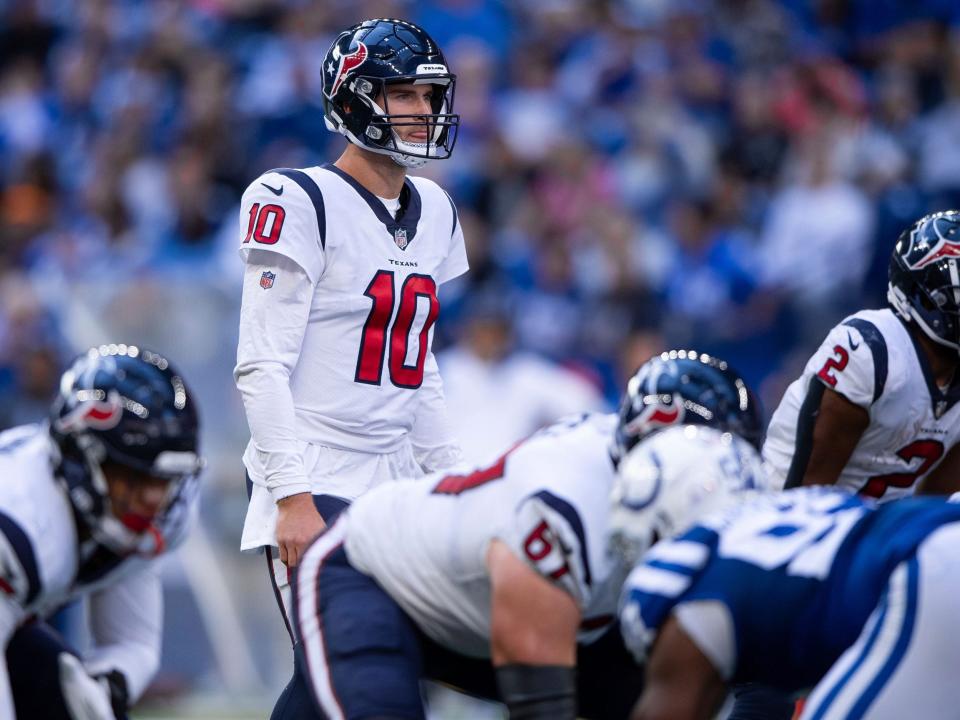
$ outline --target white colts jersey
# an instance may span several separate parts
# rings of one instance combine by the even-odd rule
[[[401,193],[398,220],[391,216],[382,202],[347,174],[332,165],[301,170],[283,169],[267,172],[252,183],[244,194],[241,207],[241,253],[246,260],[249,250],[267,250],[290,258],[305,271],[315,290],[299,355],[289,379],[300,441],[360,452],[383,453],[395,451],[410,431],[418,410],[418,388],[438,372],[430,348],[439,306],[436,287],[467,270],[463,237],[454,205],[447,194],[431,180],[409,176]],[[265,291],[283,279],[266,270],[260,282]]]
[[[905,325],[891,309],[859,311],[836,326],[807,364],[802,376],[790,385],[769,426],[762,454],[781,481],[791,486],[800,482],[805,471],[811,447],[813,424],[824,388],[830,388],[869,412],[870,422],[836,484],[885,501],[911,495],[921,479],[935,467],[946,452],[960,440],[960,384],[955,383],[945,392],[937,387],[924,354]]]
[[[491,540],[500,539],[535,570],[568,592],[577,601],[583,616],[582,639],[588,641],[613,622],[619,591],[627,572],[606,549],[609,496],[615,474],[608,450],[617,416],[589,415],[545,429],[519,445],[490,467],[468,475],[432,475],[412,482],[383,484],[357,500],[345,513],[345,551],[353,567],[375,578],[429,637],[458,653],[489,658],[491,593],[485,558]]]

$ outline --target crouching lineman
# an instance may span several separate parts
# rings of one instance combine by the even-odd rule
[[[588,415],[552,426],[521,443],[489,467],[467,475],[435,475],[413,481],[379,486],[358,500],[306,552],[296,579],[296,619],[305,662],[300,662],[322,718],[423,718],[419,679],[435,679],[485,697],[502,699],[516,718],[624,717],[640,688],[639,670],[624,651],[622,663],[585,661],[576,678],[578,639],[587,655],[614,622],[619,591],[629,568],[607,551],[609,500],[618,459],[649,432],[679,421],[716,425],[750,436],[758,445],[761,423],[755,404],[741,379],[722,362],[697,353],[674,352],[649,362],[631,379],[620,415]],[[732,440],[743,455],[759,456],[746,441]],[[617,684],[626,702],[606,691]],[[592,675],[605,675],[610,681],[605,686]],[[752,476],[743,472],[737,479],[748,484]]]
[[[938,498],[909,498],[879,506],[844,489],[800,488],[739,503],[708,519],[675,540],[656,545],[625,584],[620,617],[626,643],[638,657],[647,661],[646,686],[633,720],[712,718],[726,694],[726,683],[754,681],[787,693],[811,689],[800,720],[955,718],[960,704],[960,688],[951,671],[960,665],[960,620],[955,607],[960,588],[960,506]],[[623,534],[646,533],[646,517],[641,513],[622,513],[611,521]]]
[[[159,665],[162,615],[160,580],[151,561],[182,542],[190,520],[201,461],[198,455],[198,422],[194,405],[181,376],[164,357],[135,347],[112,345],[93,349],[76,360],[63,376],[48,424],[17,427],[0,435],[0,634],[7,657],[0,656],[0,717],[54,720],[109,720],[126,717],[127,707],[141,695]],[[78,657],[42,619],[79,596],[88,596],[93,647],[85,657]]]

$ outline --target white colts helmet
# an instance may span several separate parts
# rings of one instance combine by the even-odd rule
[[[723,509],[736,499],[736,494],[744,491],[769,489],[769,482],[761,459],[755,448],[738,436],[701,425],[686,425],[667,428],[646,438],[631,450],[619,464],[617,476],[611,495],[610,546],[630,564],[636,563],[647,549],[660,539],[673,537],[685,531],[708,513]]]

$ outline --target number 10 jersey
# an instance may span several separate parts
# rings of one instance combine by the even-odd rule
[[[250,251],[268,251],[289,257],[304,271],[315,288],[298,359],[289,379],[296,415],[298,440],[367,454],[396,451],[415,421],[423,394],[414,391],[424,386],[439,386],[439,375],[430,348],[439,306],[436,287],[468,270],[463,235],[453,201],[437,184],[425,178],[408,177],[401,193],[399,213],[391,215],[384,203],[350,176],[332,165],[301,170],[279,169],[262,174],[245,192],[240,210],[241,254],[246,260]],[[259,286],[267,293],[285,278],[266,271]]]

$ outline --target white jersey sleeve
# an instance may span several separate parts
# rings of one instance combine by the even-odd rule
[[[436,275],[437,285],[442,284],[457,277],[466,272],[469,268],[465,245],[464,235],[456,208],[451,198],[447,195],[449,202],[452,216],[451,223],[451,232],[449,252],[438,269]]]
[[[315,182],[300,170],[281,169],[264,173],[250,184],[242,196],[239,221],[241,258],[247,263],[252,249],[264,250],[288,257],[303,269],[314,285],[320,278],[325,266],[324,246],[325,214],[322,196]]]
[[[807,364],[806,371],[827,387],[842,395],[852,403],[867,409],[876,401],[883,389],[877,378],[878,374],[877,360],[873,351],[874,341],[872,334],[878,333],[873,325],[851,318],[833,328]],[[864,337],[865,333],[872,337]]]
[[[118,670],[122,672],[126,680],[131,701],[135,702],[142,694],[159,668],[162,630],[162,592],[160,579],[156,567],[152,567],[93,593],[89,598],[90,616],[90,627],[94,648],[84,656],[85,669],[92,675]]]
[[[542,576],[554,582],[572,596],[582,610],[589,600],[590,568],[586,553],[583,523],[574,505],[546,490],[542,490],[525,499],[517,508],[510,536],[506,539],[512,550]]]
[[[416,417],[410,433],[410,438],[416,460],[425,473],[450,470],[464,463],[463,453],[454,435],[448,416],[439,369],[433,352],[429,350],[425,364],[424,380],[418,392],[419,401]]]
[[[234,373],[236,384],[242,395],[253,447],[264,470],[266,484],[275,502],[294,494],[310,491],[295,431],[295,408],[289,378],[298,362],[312,302],[314,286],[305,270],[289,258],[258,251],[249,254],[244,280],[237,363]],[[261,279],[269,273],[269,288]]]

